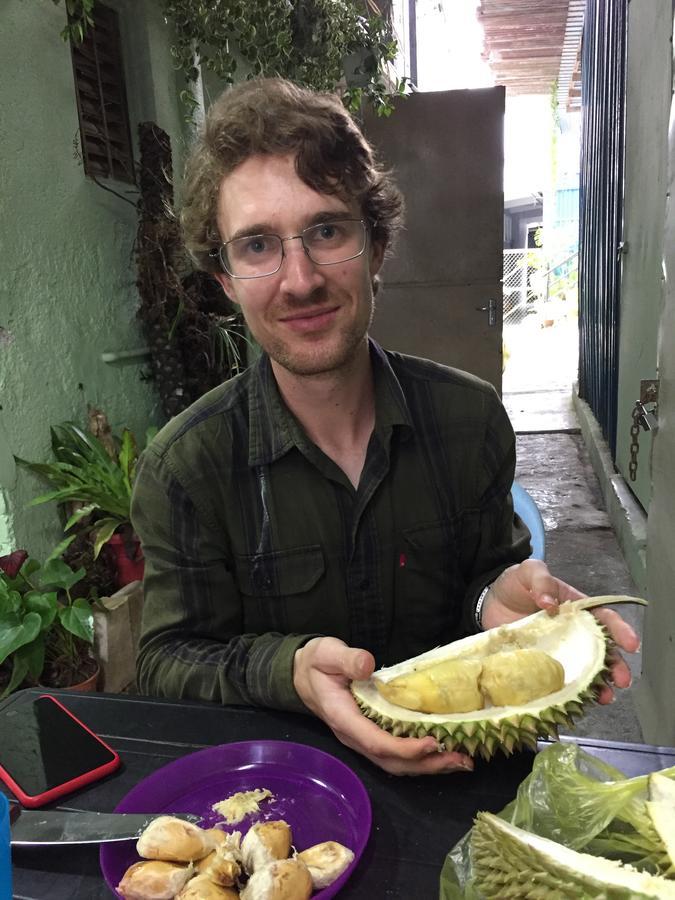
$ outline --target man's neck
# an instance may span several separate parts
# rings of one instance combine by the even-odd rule
[[[372,367],[367,343],[365,341],[350,364],[336,371],[307,376],[293,374],[272,361],[272,368],[283,400],[303,427],[310,440],[323,450],[346,474],[354,486],[358,484],[365,460],[366,450],[375,424],[375,400]]]

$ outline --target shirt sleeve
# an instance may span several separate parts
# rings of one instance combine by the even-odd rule
[[[486,395],[484,436],[480,466],[477,471],[477,505],[471,531],[475,536],[473,543],[474,549],[466,568],[467,587],[464,600],[464,624],[467,634],[475,633],[479,630],[475,620],[475,608],[478,597],[485,586],[491,583],[507,568],[528,558],[531,554],[530,533],[524,522],[515,514],[510,490],[514,480],[516,460],[515,435],[506,411],[493,388]]]
[[[142,543],[145,560],[143,618],[137,665],[139,691],[160,697],[252,705],[307,712],[293,685],[293,664],[295,651],[315,635],[247,634],[243,633],[243,616],[239,593],[228,562],[224,537],[187,492],[166,456],[150,447],[144,453],[136,476],[132,501],[132,524]]]

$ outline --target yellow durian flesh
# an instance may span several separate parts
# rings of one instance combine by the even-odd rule
[[[524,704],[561,690],[565,683],[565,671],[560,662],[545,652],[537,649],[518,649],[520,650],[498,652],[485,658],[482,662],[480,681],[481,691],[493,706],[511,706]]]
[[[407,709],[429,713],[455,713],[471,711],[483,707],[483,699],[478,686],[478,679],[481,669],[481,662],[474,660],[447,660],[395,678],[387,682],[374,678],[378,692],[389,702]]]

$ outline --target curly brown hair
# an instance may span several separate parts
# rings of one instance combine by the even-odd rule
[[[347,202],[356,200],[370,226],[373,241],[387,248],[401,224],[403,209],[402,197],[390,176],[376,161],[371,147],[337,96],[312,91],[280,78],[262,78],[243,82],[225,90],[209,110],[203,129],[192,149],[186,164],[181,219],[186,247],[199,268],[208,272],[222,271],[212,252],[221,242],[216,219],[218,192],[223,178],[249,157],[256,154],[295,155],[296,171],[303,182],[318,192],[335,195]]]

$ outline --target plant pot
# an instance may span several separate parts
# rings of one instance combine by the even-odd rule
[[[144,560],[139,538],[134,535],[127,539],[123,534],[116,533],[111,536],[106,545],[115,563],[117,571],[117,587],[122,588],[135,581],[142,581],[144,573]]]
[[[70,685],[65,685],[58,683],[45,683],[43,680],[38,682],[39,686],[49,689],[54,689],[70,691],[89,692],[97,692],[98,682],[101,672],[101,668],[99,662],[91,657],[91,661],[95,663],[95,668],[91,675],[82,678],[82,680]],[[52,681],[48,677],[47,681]]]
[[[89,677],[83,681],[77,684],[71,685],[63,689],[68,691],[91,692],[96,692],[97,690],[98,681],[100,674],[100,667],[97,665],[95,672]]]

